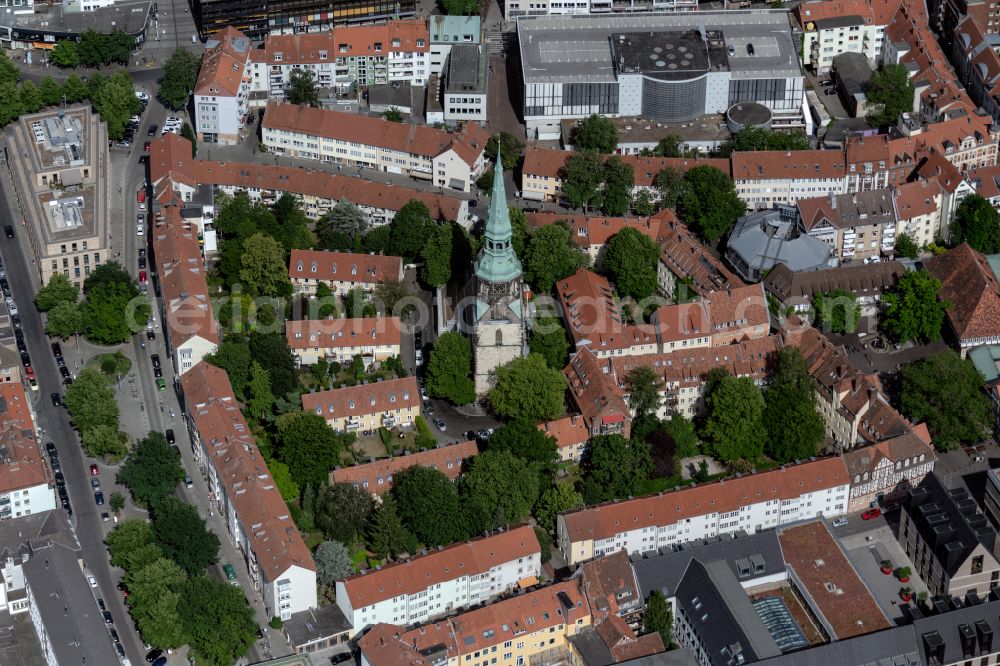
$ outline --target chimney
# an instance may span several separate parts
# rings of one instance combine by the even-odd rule
[[[976,623],[976,631],[981,655],[982,654],[988,654],[992,652],[993,635],[993,631],[989,624],[983,620],[978,620]]]
[[[837,205],[836,196],[835,192],[831,191],[830,194],[830,204],[831,208],[836,209]]]

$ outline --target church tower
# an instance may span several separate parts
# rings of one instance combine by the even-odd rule
[[[475,301],[472,316],[472,338],[474,358],[474,377],[477,396],[482,397],[491,387],[491,371],[523,355],[525,339],[522,268],[513,248],[512,241],[513,232],[506,198],[502,163],[498,153],[491,201],[483,241],[483,247],[475,262]]]

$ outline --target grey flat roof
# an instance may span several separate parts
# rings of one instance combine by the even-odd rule
[[[764,660],[756,663],[760,666],[869,666],[876,664],[894,666],[920,666],[921,662],[917,649],[912,626],[901,626],[821,645]]]
[[[467,92],[486,93],[486,77],[485,73],[488,57],[484,52],[483,47],[477,44],[458,44],[453,46],[449,57],[446,76],[446,92],[452,93]]]
[[[65,513],[60,510],[51,510],[35,514],[31,514],[12,520],[0,521],[0,558],[14,557],[20,551],[27,552],[27,543],[42,544],[49,541],[63,545],[71,549],[80,549],[78,544],[70,529]]]
[[[111,7],[104,7],[85,12],[81,11],[65,11],[62,4],[47,6],[38,5],[35,13],[23,14],[9,14],[0,21],[0,25],[26,29],[34,29],[44,32],[67,34],[81,34],[90,29],[104,33],[117,29],[130,34],[139,33],[145,26],[150,2],[145,2],[118,3]]]
[[[41,616],[48,639],[60,664],[115,664],[119,662],[92,591],[85,578],[75,552],[61,545],[52,545],[34,550],[33,556],[22,566],[37,613]]]
[[[330,638],[351,630],[351,625],[342,612],[334,603],[324,607],[298,612],[283,623],[283,629],[295,646],[301,646],[321,640]]]
[[[783,12],[750,10],[719,12],[705,11],[634,16],[572,15],[518,17],[519,44],[524,83],[615,82],[616,71],[612,45],[624,34],[641,32],[658,41],[660,47],[682,37],[686,31],[720,32],[727,47],[735,49],[732,56],[724,53],[707,64],[712,71],[730,71],[732,78],[744,79],[793,77],[802,75],[787,15]],[[754,56],[747,55],[747,43],[754,45]]]

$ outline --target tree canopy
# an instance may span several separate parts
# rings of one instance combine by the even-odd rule
[[[338,464],[342,451],[354,441],[354,434],[338,433],[329,426],[323,416],[308,411],[286,413],[276,419],[277,435],[277,458],[287,465],[293,480],[301,486],[309,483],[318,484],[328,479],[329,472]]]
[[[228,666],[248,652],[256,637],[257,625],[242,589],[205,576],[194,576],[187,581],[182,590],[184,630],[191,648],[191,655],[197,663],[212,666]]]
[[[494,519],[491,527],[496,528],[516,523],[528,515],[538,497],[539,487],[538,475],[534,465],[523,460],[507,449],[490,449],[472,458],[468,470],[461,479],[462,494],[467,502],[475,504]]]
[[[656,242],[633,227],[626,227],[613,236],[607,245],[603,261],[603,267],[609,274],[619,295],[632,297],[638,300],[645,298],[654,293],[657,287],[657,269],[660,253],[660,249]]]
[[[147,507],[155,505],[160,500],[174,493],[177,485],[184,478],[184,471],[181,466],[179,453],[168,444],[163,434],[158,432],[150,432],[147,436],[139,441],[117,474],[117,481],[127,487],[136,503]]]
[[[721,146],[719,152],[724,155],[729,155],[733,152],[807,150],[811,149],[809,138],[803,133],[775,131],[765,127],[752,125],[743,128],[737,132]]]
[[[548,367],[543,356],[532,353],[525,357],[519,357],[496,369],[494,386],[489,393],[489,403],[493,411],[508,418],[524,418],[538,420],[558,418],[563,413],[566,382],[560,370]]]
[[[870,80],[866,94],[870,111],[866,119],[872,126],[883,127],[897,124],[901,113],[913,111],[914,103],[914,88],[909,79],[909,73],[904,65],[896,64],[885,64],[882,69],[874,74]]]
[[[395,558],[404,553],[415,553],[418,545],[416,538],[404,525],[400,517],[397,504],[393,495],[389,493],[382,497],[382,501],[372,514],[366,532],[368,545],[371,550],[381,557],[389,556]]]
[[[419,256],[424,245],[433,232],[436,225],[427,207],[421,200],[411,200],[398,211],[389,225],[388,253],[393,255],[411,259]]]
[[[159,98],[168,108],[177,111],[185,107],[196,84],[200,62],[196,56],[185,49],[177,48],[164,65],[162,78],[159,90]]]
[[[638,365],[626,374],[625,380],[628,394],[629,406],[637,417],[644,416],[656,415],[663,402],[662,394],[663,384],[652,367],[648,365]]]
[[[586,263],[586,257],[573,244],[568,228],[559,223],[545,225],[538,229],[531,235],[523,254],[524,277],[539,292],[548,293],[557,281],[570,276]]]
[[[944,350],[920,361],[904,366],[901,372],[901,410],[913,423],[926,422],[936,447],[943,450],[953,449],[962,444],[977,442],[988,436],[993,422],[993,413],[988,399],[983,390],[984,380],[970,359],[963,359],[953,350]]]
[[[642,483],[647,480],[652,469],[652,463],[649,445],[641,440],[628,440],[619,434],[594,436],[590,441],[582,462],[584,480],[583,487],[583,497],[587,504],[591,504],[616,499],[620,499],[639,494]]]
[[[453,543],[467,537],[466,519],[460,504],[456,487],[444,473],[434,468],[414,466],[397,473],[394,479],[392,494],[398,506],[398,513],[403,523],[416,537],[420,542],[432,547]]]
[[[777,371],[774,378],[764,394],[765,405],[763,419],[767,434],[764,449],[768,456],[779,462],[805,459],[815,455],[824,440],[826,429],[822,416],[815,409],[815,389],[800,351],[797,347],[787,346],[778,351]]]
[[[459,332],[446,332],[438,337],[431,352],[427,368],[427,392],[434,397],[445,398],[455,404],[467,404],[475,401],[475,386],[471,378],[472,364],[471,342]]]
[[[515,167],[520,160],[524,150],[524,143],[519,140],[516,136],[507,132],[501,132],[498,134],[492,134],[488,140],[486,145],[485,152],[487,157],[491,162],[495,162],[497,157],[498,147],[503,164],[506,169],[511,169]]]
[[[580,151],[594,151],[605,154],[613,153],[618,144],[618,132],[613,123],[609,118],[595,114],[581,121],[573,131],[571,140],[575,148]]]
[[[814,295],[813,300],[814,326],[824,331],[842,334],[855,332],[860,318],[860,308],[857,298],[853,292],[842,290],[833,290],[828,292],[819,292]]]
[[[321,585],[328,587],[335,587],[336,581],[341,580],[354,573],[354,569],[348,548],[343,544],[337,541],[328,540],[321,543],[315,550],[313,555],[317,568],[317,582]]]
[[[289,100],[292,104],[303,105],[314,107],[320,106],[319,95],[316,84],[316,78],[314,72],[309,69],[297,68],[291,70],[288,91]]]
[[[73,384],[68,387],[65,393],[64,402],[70,414],[74,427],[82,433],[102,424],[118,424],[119,409],[114,390],[107,376],[100,372],[97,368],[85,367],[77,376]]]
[[[569,342],[560,318],[542,316],[533,322],[529,339],[529,348],[531,352],[541,354],[550,368],[561,369],[566,366],[569,350]]]
[[[920,270],[906,273],[899,278],[896,285],[881,296],[884,309],[882,317],[882,327],[895,341],[902,342],[916,340],[928,342],[938,339],[950,302],[939,300],[940,281],[925,270]]]
[[[555,463],[559,457],[556,439],[542,431],[533,420],[521,418],[515,418],[496,430],[489,439],[488,450],[506,450],[523,460],[537,464],[541,470],[548,472],[553,471]]]
[[[977,194],[969,194],[963,198],[955,214],[954,220],[951,224],[951,242],[956,245],[966,242],[974,249],[985,254],[992,254],[1000,252],[1000,215],[988,200]]]
[[[752,379],[745,377],[737,378],[727,374],[712,385],[706,396],[706,416],[703,430],[704,438],[710,443],[716,457],[725,462],[741,459],[752,461],[758,460],[763,452],[766,433],[763,422],[764,398]]]
[[[737,194],[732,179],[726,174],[712,166],[702,165],[689,170],[684,175],[686,187],[680,199],[679,217],[708,242],[713,243],[725,235],[746,210],[746,206]]]
[[[556,517],[560,513],[584,506],[583,496],[575,490],[572,483],[556,483],[542,493],[536,505],[534,514],[540,526],[550,532],[554,531],[556,526]]]
[[[47,312],[61,303],[76,303],[79,297],[79,290],[63,273],[55,273],[50,278],[47,284],[36,291],[35,302],[37,309],[42,312]]]
[[[603,181],[603,163],[600,155],[595,152],[584,152],[571,155],[565,162],[560,174],[562,181],[562,195],[573,208],[583,207],[585,211],[598,194]]]
[[[218,561],[219,540],[215,534],[206,527],[205,522],[199,515],[197,509],[174,496],[167,496],[158,501],[152,512],[152,526],[157,545],[162,549],[164,555],[175,562],[190,575],[201,574],[207,566]]]

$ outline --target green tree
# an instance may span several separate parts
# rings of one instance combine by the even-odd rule
[[[190,575],[195,576],[202,573],[207,566],[218,561],[219,540],[215,534],[206,528],[205,522],[199,515],[197,509],[174,496],[167,496],[158,501],[152,512],[152,526],[157,545],[162,549],[164,555],[175,562]]]
[[[594,151],[605,154],[612,153],[617,147],[619,138],[617,129],[611,119],[593,114],[587,118],[581,121],[573,131],[571,140],[575,148],[580,151]]]
[[[916,260],[918,256],[920,248],[912,236],[906,233],[903,233],[896,237],[895,251],[898,255]]]
[[[654,186],[660,196],[659,207],[675,209],[685,197],[691,188],[683,172],[673,167],[668,167],[658,173],[654,181]]]
[[[277,430],[278,458],[287,465],[293,478],[300,486],[310,483],[317,484],[327,480],[330,471],[338,464],[342,451],[353,442],[354,435],[338,433],[328,426],[323,417],[311,412],[294,412],[279,416],[276,422]]]
[[[446,285],[451,278],[452,263],[451,259],[452,249],[452,230],[450,224],[435,226],[420,252],[423,263],[421,270],[421,280],[430,287],[437,287]]]
[[[761,126],[747,126],[736,133],[720,147],[720,153],[727,156],[733,152],[770,151],[810,150],[811,146],[808,137],[803,134],[790,132],[776,132]]]
[[[516,523],[528,515],[538,497],[539,489],[538,475],[535,466],[519,458],[510,451],[490,449],[472,458],[469,468],[461,481],[462,495],[467,503],[476,505],[490,514],[495,528]]]
[[[763,452],[766,431],[763,424],[764,399],[753,380],[747,377],[736,378],[726,374],[706,396],[706,417],[703,431],[705,439],[710,442],[715,456],[725,462],[743,459],[751,462],[758,460]]]
[[[947,301],[939,300],[940,281],[925,270],[921,270],[902,274],[895,286],[883,294],[882,301],[884,308],[882,319],[882,327],[895,341],[902,342],[917,340],[929,342],[938,339],[947,310],[952,305]]]
[[[549,292],[557,281],[573,274],[586,263],[586,256],[574,246],[568,228],[561,224],[549,224],[538,229],[531,235],[524,253],[523,267],[525,279],[540,292]]]
[[[165,648],[176,648],[185,643],[184,629],[180,609],[180,592],[187,579],[185,572],[175,563],[168,559],[162,557],[137,570],[129,572],[125,579],[129,592],[127,602],[136,625],[144,641]]]
[[[354,569],[349,550],[345,545],[337,541],[328,540],[321,543],[313,553],[317,569],[317,581],[320,585],[331,588],[335,586],[336,582],[354,574]]]
[[[566,332],[559,318],[542,316],[533,322],[529,339],[529,348],[531,352],[539,354],[543,357],[550,368],[559,369],[565,367],[568,358],[569,344]]]
[[[668,134],[659,141],[656,147],[652,151],[655,156],[661,157],[674,158],[683,157],[685,152],[684,149],[683,138],[676,134]]]
[[[194,576],[185,583],[181,596],[184,601],[184,632],[191,647],[191,656],[196,663],[211,666],[228,666],[246,654],[253,643],[258,628],[253,611],[249,606],[241,588],[204,576]]]
[[[36,307],[39,311],[48,312],[57,305],[64,302],[75,304],[79,297],[79,289],[69,281],[68,277],[61,273],[55,273],[50,278],[47,284],[39,289],[36,293],[35,300]]]
[[[624,162],[619,156],[611,156],[605,160],[603,167],[604,175],[604,184],[601,192],[602,210],[606,215],[619,216],[626,214],[630,209],[632,201],[632,194],[635,184],[635,180],[633,166]]]
[[[426,205],[418,200],[411,200],[398,211],[390,224],[389,249],[392,255],[408,258],[417,257],[436,226]]]
[[[398,107],[392,106],[384,112],[382,115],[384,119],[390,122],[401,123],[403,122],[404,118],[403,114]]]
[[[63,83],[61,91],[67,102],[72,103],[80,102],[87,97],[87,88],[86,84],[80,77],[75,74],[71,74]]]
[[[814,295],[813,300],[814,326],[826,332],[831,332],[840,334],[855,333],[860,316],[860,308],[856,296],[851,292],[843,290],[835,290],[827,292],[819,292]]]
[[[669,649],[672,643],[673,620],[670,605],[660,591],[655,589],[650,592],[643,617],[643,628],[645,633],[658,633],[663,641],[663,645]]]
[[[300,496],[300,487],[292,478],[287,465],[277,460],[272,459],[267,461],[267,465],[275,484],[286,503],[290,504],[296,502]]]
[[[767,435],[765,451],[769,457],[779,462],[806,459],[815,455],[825,438],[826,428],[822,417],[816,410],[814,384],[800,350],[795,347],[787,346],[778,351],[777,368],[772,382],[764,394],[765,409],[762,418]]]
[[[249,338],[249,349],[252,357],[267,371],[270,378],[273,394],[279,397],[283,397],[299,388],[299,383],[294,361],[291,354],[285,335],[276,333],[266,334],[252,333]]]
[[[366,215],[354,204],[346,200],[337,203],[332,210],[316,223],[316,232],[322,249],[331,250],[349,250],[353,244],[353,239],[359,234],[363,235],[369,230],[369,221]]]
[[[96,93],[91,96],[91,101],[95,109],[107,125],[108,137],[113,140],[120,140],[124,135],[124,130],[131,115],[138,112],[140,105],[138,99],[135,95],[132,81],[127,71],[122,70],[108,78]]]
[[[988,200],[977,194],[971,194],[963,198],[955,214],[955,218],[951,225],[951,242],[956,245],[966,242],[974,249],[985,254],[993,254],[1000,251],[1000,215]]]
[[[517,257],[523,261],[525,249],[526,249],[529,237],[529,230],[525,214],[523,210],[509,205],[508,210],[512,228],[512,239],[511,243]]]
[[[651,366],[647,365],[638,365],[626,374],[625,380],[629,405],[634,414],[638,417],[645,416],[655,416],[663,402],[663,398],[661,393],[664,389],[663,383]]]
[[[290,287],[284,249],[275,239],[262,233],[257,233],[246,239],[243,244],[244,252],[241,259],[242,266],[240,274],[246,293],[257,296],[275,296],[290,293]]]
[[[129,372],[132,366],[132,360],[120,351],[102,354],[96,357],[97,365],[105,375],[116,380]]]
[[[574,153],[567,159],[560,173],[562,181],[562,195],[570,204],[574,208],[582,207],[586,210],[592,201],[597,197],[603,181],[603,173],[602,158],[596,153],[592,152]]]
[[[104,345],[120,344],[129,340],[134,332],[133,326],[140,326],[145,323],[152,311],[146,298],[133,301],[139,294],[133,283],[120,283],[102,284],[90,289],[85,301],[81,306],[82,329],[84,337],[89,341]]]
[[[632,208],[636,215],[644,217],[650,216],[657,212],[657,203],[654,198],[649,189],[643,188],[634,196],[632,204]]]
[[[447,332],[438,337],[431,352],[427,368],[427,391],[432,397],[445,398],[455,404],[467,404],[475,401],[475,387],[470,375],[472,370],[472,353],[470,341],[459,332]]]
[[[126,505],[125,498],[121,493],[116,491],[111,493],[108,504],[112,512],[116,515],[120,514]]]
[[[128,65],[131,54],[136,50],[135,39],[130,35],[120,30],[115,29],[111,34],[106,36],[104,62],[109,63],[116,63],[124,65]]]
[[[489,439],[488,450],[497,451],[508,451],[520,459],[535,464],[543,471],[553,472],[555,463],[559,457],[556,439],[542,431],[532,420],[521,418],[515,418],[496,430]]]
[[[866,94],[870,111],[865,119],[874,127],[883,127],[897,124],[901,113],[913,111],[914,101],[914,89],[912,84],[909,80],[909,73],[904,65],[894,64],[885,64],[882,69],[874,74],[870,80]]]
[[[316,525],[323,533],[325,537],[346,544],[353,545],[361,540],[367,523],[371,517],[375,504],[371,494],[366,490],[347,483],[340,483],[325,487],[317,494],[314,512]]]
[[[517,137],[507,132],[501,132],[498,134],[492,134],[488,140],[486,145],[485,152],[488,159],[492,162],[496,163],[498,148],[504,166],[508,169],[514,168],[520,160],[524,150],[524,145]]]
[[[117,474],[117,481],[128,488],[135,503],[148,507],[154,506],[163,498],[174,494],[178,483],[184,478],[184,471],[181,465],[179,453],[167,443],[165,436],[158,432],[150,432],[146,437],[139,441]]]
[[[250,400],[247,407],[252,418],[258,421],[271,413],[275,400],[271,390],[270,378],[268,373],[257,361],[251,363],[249,388]]]
[[[58,67],[67,68],[76,68],[80,63],[80,54],[75,41],[67,39],[65,40],[58,40],[49,54],[49,61]]]
[[[227,374],[235,395],[240,400],[245,400],[246,390],[250,380],[250,366],[252,358],[248,344],[243,340],[228,339],[224,341],[217,349],[215,353],[206,356],[205,360],[212,364],[225,370]]]
[[[944,350],[920,361],[904,366],[901,372],[901,410],[913,423],[926,422],[931,434],[934,445],[941,450],[953,449],[961,444],[978,442],[988,436],[993,422],[993,415],[989,401],[983,390],[983,378],[970,360],[962,358],[953,350]]]
[[[48,313],[46,319],[45,331],[47,335],[65,340],[79,333],[83,327],[83,318],[81,309],[78,304],[63,302],[53,307]]]
[[[581,464],[584,479],[583,490],[583,497],[587,504],[591,504],[614,499],[621,499],[639,494],[642,485],[648,478],[652,470],[652,462],[649,444],[640,440],[629,440],[617,434],[596,436],[591,439]]]
[[[0,127],[7,125],[19,117],[24,111],[21,105],[20,98],[20,92],[17,84],[10,82],[2,82],[0,85]]]
[[[467,537],[465,515],[460,506],[457,488],[444,473],[434,468],[414,466],[397,473],[394,479],[392,494],[397,503],[399,515],[403,523],[419,541],[430,547],[453,543]]]
[[[626,227],[613,236],[607,245],[602,266],[609,273],[619,295],[632,297],[640,300],[653,294],[657,287],[657,269],[660,253],[660,249],[656,242],[635,228]]]
[[[685,173],[684,178],[688,186],[680,201],[679,217],[686,223],[694,228],[698,234],[712,244],[725,235],[746,210],[746,206],[737,194],[732,179],[717,168],[703,165],[691,169]]]
[[[403,524],[398,511],[396,501],[391,494],[385,494],[373,513],[366,532],[368,545],[371,550],[381,557],[390,556],[394,558],[398,557],[403,553],[415,553],[418,546],[416,538]]]
[[[547,366],[543,356],[533,353],[525,357],[519,357],[496,369],[494,386],[489,393],[489,405],[494,412],[508,418],[524,418],[537,420],[552,419],[561,416],[564,410],[565,378],[559,370]]]
[[[699,442],[693,423],[681,414],[677,413],[663,424],[663,431],[673,441],[676,458],[681,459],[696,456],[699,452]]]
[[[441,0],[443,10],[446,15],[454,15],[465,16],[477,14],[480,10],[480,3],[475,0]]]
[[[177,48],[164,65],[163,74],[159,90],[159,97],[168,108],[176,111],[184,108],[196,84],[200,64],[198,58],[187,50]]]
[[[44,103],[41,92],[33,81],[29,80],[25,80],[19,84],[19,96],[21,107],[24,113],[36,113],[43,107]]]
[[[534,514],[539,525],[543,527],[550,532],[554,531],[556,524],[556,516],[560,513],[584,506],[583,496],[575,490],[572,483],[559,483],[553,485],[540,495]]]
[[[85,367],[77,376],[74,382],[65,391],[64,402],[69,412],[74,426],[79,432],[84,433],[98,426],[113,424],[117,433],[119,409],[115,394],[108,377],[95,368]]]
[[[151,525],[142,519],[127,519],[120,522],[104,539],[109,551],[111,564],[131,572],[137,569],[133,555],[146,546],[155,545],[155,537]]]
[[[63,93],[62,88],[51,76],[47,75],[41,79],[39,86],[39,91],[42,97],[44,106],[53,106],[61,102]]]
[[[197,137],[195,132],[190,124],[184,121],[180,131],[180,135],[191,143],[192,158],[197,158]]]
[[[306,69],[293,69],[289,77],[288,96],[289,100],[292,104],[303,105],[314,107],[320,107],[319,94],[316,84],[316,77],[312,70]]]

